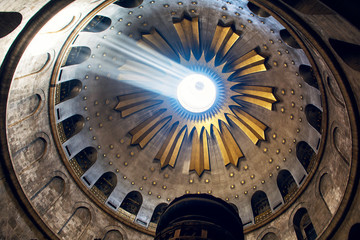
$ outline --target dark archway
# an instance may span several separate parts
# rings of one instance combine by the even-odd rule
[[[316,129],[320,134],[321,132],[322,112],[322,111],[313,105],[312,104],[308,104],[305,108],[305,112],[307,120],[312,127]]]
[[[101,32],[107,29],[111,24],[111,19],[107,17],[99,15],[96,15],[83,30],[85,32]]]
[[[280,36],[285,43],[289,46],[293,48],[300,49],[300,47],[296,40],[295,39],[286,29],[282,29],[282,31],[281,29],[279,33],[280,35]]]
[[[354,224],[351,228],[349,232],[348,240],[355,240],[359,239],[360,233],[360,223],[355,223],[357,224]]]
[[[82,130],[85,124],[85,122],[84,118],[80,115],[76,114],[66,119],[59,124],[58,125],[58,129],[60,137],[60,139],[62,142],[63,143],[78,133]]]
[[[262,17],[266,18],[270,16],[270,14],[263,9],[254,4],[250,2],[249,1],[247,5],[248,7],[252,12],[260,17]]]
[[[251,203],[253,214],[255,219],[255,223],[259,222],[266,218],[267,216],[271,214],[271,210],[269,202],[266,194],[262,191],[258,191],[256,192],[255,192],[251,199]]]
[[[162,214],[166,209],[168,205],[169,204],[164,203],[160,203],[160,204],[155,207],[157,208],[155,208],[150,222],[155,223],[157,224],[160,218],[160,217]]]
[[[314,151],[309,145],[309,144],[303,141],[302,141],[298,143],[296,147],[296,154],[298,159],[303,166],[307,173],[309,173],[311,169],[312,165],[311,163],[314,161],[314,157],[316,156]]]
[[[67,66],[74,65],[82,63],[87,60],[90,56],[91,55],[91,51],[89,47],[84,46],[80,46],[78,47],[72,47],[70,51],[64,66]]]
[[[287,170],[281,170],[278,175],[277,180],[277,184],[281,194],[285,203],[289,201],[290,200],[292,195],[297,191],[298,187],[293,177],[289,171]]]
[[[132,214],[137,215],[139,211],[143,201],[142,195],[138,192],[136,191],[131,191],[133,192],[128,193],[123,201],[120,206],[120,208],[121,208],[128,212]]]
[[[261,240],[277,240],[279,239],[275,233],[270,232],[268,233],[267,233],[263,236]]]
[[[88,147],[84,149],[77,154],[76,154],[74,158],[76,161],[82,172],[81,175],[84,173],[96,162],[97,158],[97,151],[95,148],[91,147]]]
[[[107,198],[108,198],[116,186],[117,184],[117,179],[116,175],[112,172],[106,172],[98,179],[94,186]]]
[[[143,1],[144,0],[119,0],[113,3],[115,4],[122,7],[127,8],[134,8],[139,6]]]
[[[79,80],[76,79],[72,80],[63,82],[57,86],[57,89],[59,94],[56,94],[56,104],[66,101],[75,97],[81,92],[82,86],[82,82]]]
[[[301,208],[295,213],[293,221],[294,227],[296,234],[298,240],[314,240],[317,238],[317,234],[314,227],[312,223],[309,215],[306,209],[305,208]]]
[[[319,89],[319,87],[315,76],[313,72],[313,70],[310,66],[306,65],[300,65],[299,69],[299,73],[301,77],[306,83],[315,88]]]
[[[9,34],[19,26],[22,21],[22,17],[21,13],[15,12],[0,12],[0,38],[2,38],[8,35]]]

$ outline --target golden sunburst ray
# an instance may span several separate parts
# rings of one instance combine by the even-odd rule
[[[163,168],[169,165],[169,166],[174,167],[181,148],[183,142],[187,133],[187,127],[185,126],[181,127],[179,126],[179,122],[177,121],[172,125],[168,134],[162,146],[155,157],[156,160],[160,160],[161,168]]]
[[[164,101],[156,99],[153,99],[160,95],[153,92],[146,91],[142,91],[140,92],[139,92],[118,96],[118,103],[115,107],[115,110],[119,111],[121,115],[121,117],[126,117],[132,114],[142,110],[162,103]]]
[[[260,106],[269,110],[272,110],[273,104],[278,101],[277,100],[277,99],[273,92],[273,88],[272,87],[260,86],[256,86],[244,85],[236,84],[238,85],[234,85],[231,89],[236,92],[240,94],[232,97],[234,101],[241,105],[242,102],[246,102],[254,104]]]
[[[215,62],[216,66],[221,64],[224,60],[225,57],[230,50],[240,38],[240,32],[235,30],[233,26],[231,25],[224,26],[220,21],[217,26],[211,43],[210,48],[207,52],[206,56],[206,60],[209,61],[216,56],[215,58]]]
[[[209,137],[215,138],[225,166],[231,164],[237,167],[240,158],[245,157],[228,124],[233,124],[241,129],[254,144],[266,140],[265,131],[267,126],[246,111],[243,106],[247,104],[254,104],[269,110],[273,109],[273,104],[277,102],[273,87],[263,86],[254,86],[238,82],[237,79],[250,74],[266,71],[265,58],[259,54],[256,48],[237,58],[232,60],[228,56],[234,46],[241,38],[241,33],[235,30],[233,26],[220,24],[216,27],[211,45],[208,49],[201,50],[200,25],[198,18],[184,18],[180,20],[174,20],[174,27],[181,42],[181,49],[176,49],[178,45],[164,38],[156,29],[152,29],[151,34],[144,34],[139,43],[150,47],[193,71],[198,71],[209,75],[218,85],[219,92],[218,101],[208,110],[202,113],[191,113],[180,106],[176,99],[171,99],[164,96],[146,91],[124,95],[118,97],[119,102],[115,109],[120,112],[122,117],[128,116],[142,110],[145,110],[150,107],[155,107],[150,111],[155,111],[150,117],[129,132],[132,136],[131,143],[144,148],[155,135],[165,126],[169,125],[165,138],[156,155],[155,159],[160,161],[161,169],[169,166],[174,167],[185,140],[189,141],[191,145],[191,154],[189,171],[194,171],[200,176],[206,171],[210,171]],[[139,71],[145,69],[140,66]]]
[[[190,54],[192,53],[198,59],[201,54],[200,40],[199,21],[197,17],[190,20],[189,19],[184,17],[182,20],[174,20],[174,21],[173,25],[180,39],[182,45],[183,57],[187,60],[191,59],[190,58]]]
[[[221,154],[223,158],[224,164],[226,166],[229,164],[233,164],[236,168],[238,165],[238,160],[242,157],[244,156],[238,144],[231,133],[224,121],[219,121],[220,123],[220,132],[213,124],[211,129],[212,135],[214,135],[217,141]]]
[[[265,63],[265,59],[263,56],[259,55],[255,49],[253,49],[239,58],[232,62],[226,63],[224,67],[224,71],[227,72],[232,72],[231,77],[230,75],[229,80],[233,80],[246,75],[259,72],[266,71],[267,69],[264,63]]]
[[[171,119],[171,116],[164,116],[166,111],[166,109],[160,109],[154,113],[152,117],[149,118],[140,124],[129,132],[132,135],[131,144],[137,144],[142,148],[144,148],[147,144]]]
[[[137,44],[144,47],[149,47],[159,52],[173,60],[178,61],[179,56],[178,55],[176,51],[171,47],[171,44],[168,44],[166,40],[161,36],[157,30],[153,28],[148,34],[143,34],[141,39],[137,41]]]
[[[192,144],[191,158],[190,161],[189,171],[195,171],[200,177],[205,170],[210,170],[210,159],[209,155],[208,138],[208,134],[204,127],[200,130],[200,135],[195,127],[192,129],[190,136]]]
[[[254,144],[257,144],[259,140],[265,140],[265,131],[267,127],[267,126],[237,106],[232,106],[231,109],[233,111],[234,115],[230,114],[225,115],[242,130],[250,139]]]

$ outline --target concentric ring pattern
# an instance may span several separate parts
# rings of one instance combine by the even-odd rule
[[[236,3],[218,1],[210,4],[205,1],[181,1],[169,3],[165,1],[145,1],[142,5],[131,9],[123,8],[116,2],[96,11],[80,31],[74,33],[63,50],[62,63],[56,75],[55,102],[49,104],[53,111],[58,142],[65,164],[86,191],[103,207],[111,210],[114,215],[130,222],[134,221],[152,230],[157,221],[151,217],[156,206],[162,206],[178,196],[188,193],[208,193],[222,198],[243,210],[240,214],[244,223],[260,223],[287,204],[301,187],[314,165],[321,137],[322,106],[318,84],[306,55],[289,33],[285,39],[281,33],[288,32],[280,23],[268,14],[257,15],[249,9],[247,0]],[[159,54],[167,61],[169,68],[179,66],[192,72],[204,74],[213,80],[218,90],[218,96],[213,106],[203,113],[191,113],[181,107],[176,99],[144,86],[139,79],[160,87],[170,83],[165,74],[146,61],[141,53],[130,58],[127,52],[129,47]],[[290,179],[286,192],[279,192],[274,182],[281,171]],[[249,196],[254,196],[259,210],[252,216]]]

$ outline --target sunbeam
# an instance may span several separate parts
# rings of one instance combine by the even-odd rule
[[[132,39],[122,35],[122,37],[116,41],[112,40],[107,41],[105,47],[108,51],[112,52],[116,55],[121,57],[126,62],[121,66],[119,67],[109,60],[105,62],[103,70],[108,73],[117,80],[134,86],[143,88],[145,90],[155,92],[168,97],[175,98],[177,97],[177,87],[182,80],[188,76],[196,73],[146,46],[139,44]]]

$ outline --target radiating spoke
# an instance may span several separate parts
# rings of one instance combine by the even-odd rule
[[[204,112],[191,113],[176,101],[170,103],[168,99],[163,97],[161,91],[154,91],[150,85],[144,91],[118,96],[119,103],[114,109],[121,113],[122,118],[153,107],[151,111],[155,111],[151,116],[129,132],[132,136],[131,144],[138,145],[143,149],[161,129],[168,124],[170,125],[162,144],[155,157],[160,163],[161,169],[169,166],[174,167],[186,138],[191,144],[191,154],[189,171],[194,171],[200,176],[206,171],[210,171],[209,137],[215,138],[225,166],[231,164],[237,167],[240,158],[245,157],[239,145],[239,140],[235,138],[228,124],[232,123],[239,127],[254,144],[266,140],[265,131],[267,126],[246,111],[244,106],[248,104],[256,105],[272,111],[273,104],[277,102],[273,87],[249,85],[243,82],[237,82],[243,76],[267,70],[265,64],[265,58],[259,54],[256,48],[235,59],[227,57],[236,44],[241,44],[241,32],[230,26],[217,25],[209,49],[201,50],[201,44],[199,18],[184,18],[180,20],[174,20],[173,25],[181,43],[181,48],[176,43],[165,39],[163,34],[154,29],[148,34],[143,34],[138,44],[147,46],[173,60],[178,61],[182,65],[191,69],[198,69],[206,68],[211,76],[219,76],[218,82],[226,93],[220,96],[221,101]],[[154,86],[165,81],[164,88],[175,88],[180,81],[176,79],[176,84],[168,82],[175,78],[166,78],[167,75],[175,65],[166,63],[158,69],[154,69],[151,63],[141,63],[141,59],[137,58],[135,62],[130,60],[120,68],[120,74],[125,80],[127,72],[132,76],[134,81],[141,81]],[[181,73],[177,71],[175,76],[179,77]]]

